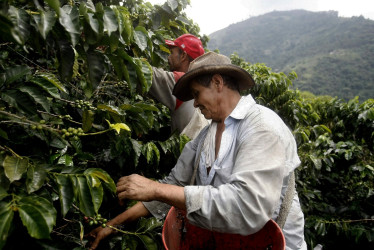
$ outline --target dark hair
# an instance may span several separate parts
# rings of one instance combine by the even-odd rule
[[[235,90],[239,92],[239,86],[235,78],[231,76],[223,74],[220,74],[223,80],[224,84],[225,85],[230,89]],[[211,73],[210,74],[206,74],[198,76],[193,79],[195,81],[199,84],[205,87],[209,87],[213,76],[215,74]]]

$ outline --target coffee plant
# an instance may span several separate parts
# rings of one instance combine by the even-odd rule
[[[199,35],[199,27],[182,12],[189,0],[169,0],[156,7],[142,0],[117,1],[71,0],[22,1],[6,0],[0,3],[0,219],[0,249],[85,249],[89,245],[84,235],[97,226],[106,226],[106,222],[131,205],[133,200],[119,205],[115,193],[115,182],[121,176],[136,173],[155,179],[163,177],[172,167],[188,139],[185,135],[170,134],[170,117],[168,109],[147,95],[152,79],[152,66],[167,68],[168,49],[164,43],[164,39],[173,39],[185,33],[191,33],[200,37],[204,46],[209,38]],[[298,144],[302,165],[297,171],[297,186],[306,220],[305,234],[308,245],[312,248],[317,242],[329,248],[353,246],[364,248],[373,243],[373,184],[374,100],[370,99],[361,104],[357,98],[347,102],[337,99],[304,98],[301,93],[288,89],[297,74],[275,73],[265,65],[246,62],[236,54],[230,58],[253,75],[257,85],[250,92],[260,104],[270,107],[282,117],[293,131]],[[135,223],[118,228],[118,233],[101,243],[102,249],[162,249],[160,234],[162,223],[153,218],[144,218]]]

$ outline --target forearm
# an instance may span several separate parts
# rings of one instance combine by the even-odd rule
[[[148,211],[140,201],[133,206],[122,213],[118,215],[107,223],[109,225],[113,226],[120,225],[126,222],[130,222],[135,220],[141,217],[144,217],[150,215],[149,211]]]
[[[184,191],[184,187],[174,185],[159,183],[156,185],[155,192],[155,200],[163,202],[175,207],[185,210],[186,208],[186,203]]]

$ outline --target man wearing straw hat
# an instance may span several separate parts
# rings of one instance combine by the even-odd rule
[[[168,176],[158,182],[136,175],[122,177],[117,184],[118,199],[131,199],[141,201],[109,222],[114,226],[151,214],[158,218],[164,217],[170,205],[185,210],[190,223],[199,227],[219,232],[246,235],[257,233],[271,218],[277,221],[282,227],[288,249],[306,249],[304,238],[304,219],[293,183],[293,172],[300,164],[296,143],[292,134],[281,118],[268,108],[258,105],[250,95],[242,97],[239,92],[250,88],[255,84],[249,73],[241,68],[231,64],[229,57],[209,52],[194,60],[190,65],[188,72],[179,79],[172,93],[182,101],[194,100],[194,106],[200,109],[205,118],[213,120],[211,124],[205,127],[195,139],[187,143],[180,156],[177,163]],[[92,244],[93,250],[102,238],[110,234],[112,229],[104,229],[96,235],[96,241]]]

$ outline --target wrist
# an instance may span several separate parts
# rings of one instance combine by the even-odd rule
[[[153,195],[153,200],[162,201],[163,201],[163,191],[162,186],[163,184],[156,181],[154,182]]]

